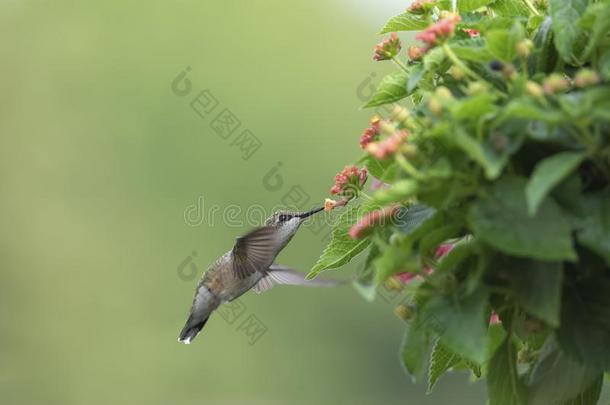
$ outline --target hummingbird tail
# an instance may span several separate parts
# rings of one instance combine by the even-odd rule
[[[180,334],[178,341],[185,344],[190,344],[194,338],[198,335],[208,320],[209,316],[204,319],[194,319],[193,315],[191,314]]]

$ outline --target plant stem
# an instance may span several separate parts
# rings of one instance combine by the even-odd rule
[[[457,57],[458,56],[452,51],[447,42],[442,44],[442,48],[448,58],[450,59],[453,64],[463,70],[471,79],[477,80],[484,81],[480,76],[473,71]]]
[[[409,73],[409,71],[407,67],[395,56],[393,58],[392,56],[392,61],[400,68],[404,71],[404,72]]]
[[[534,15],[538,16],[539,14],[538,10],[537,10],[531,2],[530,0],[523,0],[527,7],[532,11]]]

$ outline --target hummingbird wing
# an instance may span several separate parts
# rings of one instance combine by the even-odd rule
[[[275,285],[291,285],[313,287],[333,287],[339,285],[340,282],[333,280],[318,278],[311,280],[305,280],[305,274],[288,267],[276,264],[272,264],[265,273],[265,276],[254,285],[252,289],[255,293],[260,294],[270,289]]]
[[[265,271],[272,263],[275,258],[276,232],[274,228],[267,226],[256,229],[241,237],[237,238],[236,243],[232,251],[233,259],[233,270],[234,274],[237,278],[242,280],[252,275],[257,271]]]

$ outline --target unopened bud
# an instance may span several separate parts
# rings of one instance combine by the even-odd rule
[[[557,73],[553,73],[545,79],[542,86],[545,94],[553,94],[565,91],[569,88],[569,84],[563,75]]]
[[[582,88],[591,86],[599,83],[600,79],[599,75],[594,71],[590,69],[580,69],[577,73],[574,79],[574,83],[577,87]]]
[[[537,83],[533,81],[527,81],[525,85],[525,89],[527,93],[533,97],[538,98],[542,97],[544,95],[544,91],[542,87]]]
[[[515,77],[517,73],[516,69],[515,68],[512,64],[505,64],[502,70],[502,75],[506,81],[507,80],[512,81]]]
[[[439,100],[435,97],[431,97],[428,101],[428,107],[431,112],[436,115],[440,115],[442,111],[442,105]]]
[[[410,320],[414,318],[415,314],[415,312],[412,307],[409,306],[404,304],[401,304],[396,307],[395,306],[394,312],[398,317],[404,320]]]
[[[464,71],[460,67],[453,65],[449,70],[448,72],[455,80],[460,81],[465,77],[465,75]]]
[[[515,49],[515,51],[518,57],[523,59],[527,58],[530,54],[532,50],[534,45],[532,41],[528,39],[524,39],[516,44]]]
[[[469,95],[474,95],[479,94],[485,91],[486,87],[483,83],[476,81],[474,82],[469,83],[467,91],[468,96]]]
[[[391,134],[395,132],[396,131],[396,127],[395,123],[387,121],[388,120],[383,120],[379,122],[381,132],[385,133],[386,134]]]
[[[445,101],[453,99],[453,96],[451,92],[447,87],[443,86],[440,86],[436,88],[435,93],[439,98],[440,99]]]
[[[393,277],[389,277],[391,278],[386,279],[384,283],[384,285],[387,290],[394,291],[400,291],[403,289],[403,285],[397,280]]]
[[[409,111],[405,108],[397,105],[394,108],[391,116],[393,120],[400,123],[405,124],[410,115]]]

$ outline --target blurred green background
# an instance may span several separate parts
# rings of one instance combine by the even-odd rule
[[[4,0],[0,4],[0,42],[3,53],[0,81],[1,252],[0,293],[0,404],[399,404],[483,404],[483,384],[469,384],[465,375],[443,377],[434,393],[426,397],[424,385],[413,385],[403,372],[396,356],[405,324],[392,313],[394,304],[379,300],[369,304],[351,288],[315,290],[281,287],[261,296],[248,293],[241,300],[244,313],[232,324],[216,314],[192,346],[179,345],[175,339],[185,320],[197,278],[248,226],[231,225],[217,216],[214,225],[185,223],[184,213],[203,196],[206,208],[259,205],[268,209],[279,205],[293,186],[300,186],[309,196],[302,208],[314,206],[325,198],[337,171],[360,156],[358,137],[373,112],[358,110],[374,85],[391,66],[372,62],[372,48],[380,39],[375,33],[387,18],[408,6],[402,1],[257,1],[97,2]],[[279,261],[307,272],[322,250],[324,232],[316,233],[313,224],[302,229]],[[215,115],[227,107],[242,124],[227,141],[210,128]],[[263,144],[248,161],[232,142],[243,129],[249,129]],[[215,111],[201,118],[189,104],[205,88],[219,101]],[[255,343],[239,326],[248,315],[255,315],[267,330]],[[170,83],[189,65],[190,94],[177,97]],[[282,186],[274,191],[264,184],[263,177],[279,162]],[[353,274],[353,266],[335,273],[342,278]],[[196,278],[185,276],[192,264],[197,271]]]

